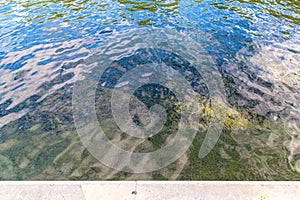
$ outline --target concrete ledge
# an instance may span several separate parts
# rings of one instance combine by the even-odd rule
[[[263,200],[284,199],[295,200],[300,198],[300,182],[239,182],[197,181],[105,181],[85,182],[81,181],[75,182],[58,182],[52,181],[46,182],[42,181],[32,182],[5,182],[0,182],[0,199],[3,200],[88,200],[111,199],[115,200],[122,199],[138,200],[147,199],[151,200],[160,199],[184,200],[197,199],[210,199],[224,199]]]

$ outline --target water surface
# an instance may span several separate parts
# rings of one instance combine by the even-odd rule
[[[144,179],[226,180],[300,180],[300,173],[300,117],[299,113],[300,99],[300,2],[295,0],[274,1],[268,0],[208,1],[204,0],[160,1],[92,1],[86,0],[78,1],[23,0],[19,1],[0,1],[0,178],[4,180],[61,180]],[[97,117],[108,137],[117,144],[130,151],[143,152],[151,151],[164,147],[178,128],[179,115],[175,95],[166,88],[155,85],[148,85],[136,91],[135,96],[148,107],[156,103],[165,106],[167,111],[166,126],[159,135],[142,141],[124,134],[114,122],[109,101],[111,88],[125,86],[128,82],[116,83],[122,75],[141,64],[164,63],[178,71],[187,79],[195,91],[202,96],[199,101],[204,105],[199,131],[191,147],[180,159],[163,169],[149,173],[135,174],[114,170],[105,166],[92,156],[79,139],[74,125],[72,109],[72,94],[74,83],[88,77],[99,62],[102,49],[106,49],[105,53],[113,58],[112,63],[99,80],[98,92],[96,98]],[[207,116],[209,112],[209,92],[204,82],[187,60],[162,49],[141,49],[139,39],[134,37],[134,33],[141,29],[152,31],[155,28],[185,34],[202,46],[205,53],[211,56],[222,77],[228,109],[222,135],[213,150],[203,159],[198,159],[198,153],[207,129]],[[138,124],[148,123],[149,117],[142,106],[131,110],[134,120]],[[151,75],[145,73],[144,78]]]

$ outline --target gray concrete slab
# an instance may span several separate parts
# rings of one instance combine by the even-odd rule
[[[237,199],[248,200],[274,200],[272,199],[289,200],[300,199],[300,182],[229,182],[207,181],[86,181],[88,182],[81,181],[75,182],[67,181],[65,182],[45,181],[39,182],[0,182],[0,200],[100,200],[104,199],[121,200],[142,200],[146,199],[153,200],[169,199],[174,200],[198,200],[203,199],[214,200],[218,199],[231,200]]]
[[[232,200],[236,199],[240,200],[271,200],[275,199],[286,200],[300,199],[300,182],[200,182],[191,182],[143,182],[139,181],[137,185],[137,192],[138,190],[137,200],[144,199],[149,199],[154,200],[158,199],[185,200],[215,200],[219,199],[226,200]]]
[[[56,183],[42,184],[37,183],[29,184],[27,183],[23,184],[21,183],[17,184],[13,183],[9,183],[5,184],[1,183],[0,190],[0,199],[3,200],[64,200],[82,200],[86,198],[81,188],[81,184],[54,184]]]

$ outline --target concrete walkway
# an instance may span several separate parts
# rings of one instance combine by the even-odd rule
[[[300,199],[300,182],[226,182],[186,181],[105,181],[85,182],[81,181],[75,182],[26,182],[5,182],[0,182],[0,199],[3,200],[98,200],[102,199],[125,200],[140,200],[147,199],[152,200],[159,199],[186,200],[207,199],[216,200],[220,199],[225,200],[232,200],[237,199],[248,200],[271,200],[275,199],[286,200]]]

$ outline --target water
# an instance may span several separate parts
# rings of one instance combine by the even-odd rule
[[[299,125],[300,87],[300,32],[300,4],[297,0],[273,1],[187,1],[53,1],[45,0],[23,1],[0,1],[0,164],[0,178],[6,180],[68,180],[133,179],[234,180],[300,180],[300,129]],[[135,92],[130,111],[136,124],[150,124],[152,112],[146,110],[157,103],[166,107],[165,127],[161,129],[161,133],[148,139],[130,137],[120,130],[114,119],[110,103],[112,87],[123,88],[135,81],[140,82],[147,81],[156,71],[135,72],[140,78],[117,82],[123,75],[140,65],[156,65],[162,63],[171,67],[185,78],[199,97],[201,112],[199,130],[190,147],[177,161],[162,169],[148,173],[136,174],[112,169],[99,162],[83,144],[75,129],[72,107],[72,96],[74,85],[85,78],[100,80],[97,88],[95,105],[97,118],[108,138],[127,151],[140,152],[154,151],[165,147],[179,128],[180,112],[181,108],[175,94],[166,87],[155,85],[146,85]],[[160,35],[156,38],[146,37],[136,33],[153,34],[153,29],[158,30],[169,30],[179,34],[185,34],[202,47],[201,52],[211,57],[221,77],[227,109],[223,131],[216,145],[206,157],[199,159],[198,153],[208,127],[208,119],[210,115],[209,90],[203,76],[197,73],[192,63],[187,57],[195,58],[192,46],[177,46],[167,51],[154,46],[151,41],[161,41],[171,38],[171,34]],[[106,54],[111,63],[100,79],[95,70],[100,64]],[[185,48],[186,57],[173,54],[176,47]],[[165,79],[173,81],[175,75],[171,73]],[[203,62],[203,69],[212,67]],[[144,105],[135,102],[142,101]],[[144,44],[150,41],[149,46]]]

